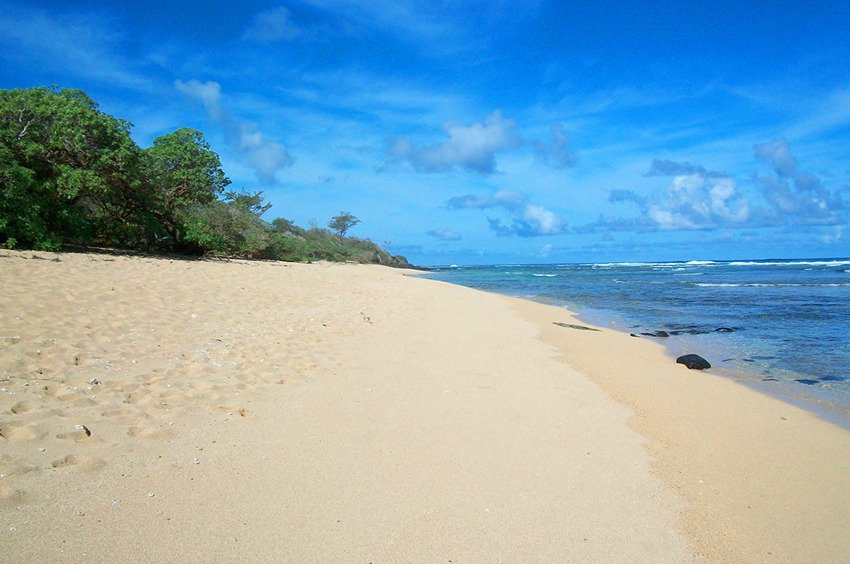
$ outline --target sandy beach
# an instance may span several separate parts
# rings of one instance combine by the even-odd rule
[[[3,561],[426,561],[430,562],[525,561],[787,561],[842,562],[850,557],[850,433],[809,413],[722,378],[677,366],[656,343],[608,330],[589,331],[566,310],[419,278],[406,271],[366,265],[191,260],[103,254],[0,251],[0,529]]]

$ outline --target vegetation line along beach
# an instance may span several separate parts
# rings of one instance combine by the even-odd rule
[[[282,217],[268,222],[261,217],[272,207],[263,201],[262,192],[226,191],[231,182],[222,171],[220,160],[200,131],[184,128],[156,138],[150,148],[140,149],[130,137],[130,123],[99,111],[98,105],[82,91],[35,88],[0,91],[0,178],[4,184],[0,200],[0,246],[56,250],[66,246],[96,246],[141,251],[296,261],[323,260],[366,262],[409,267],[405,257],[393,256],[369,240],[346,238],[346,232],[360,222],[352,213],[342,212],[329,220],[330,231],[314,225],[307,230]]]

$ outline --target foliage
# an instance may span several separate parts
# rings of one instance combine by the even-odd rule
[[[328,225],[329,228],[337,232],[340,236],[344,237],[349,229],[361,222],[361,221],[349,212],[340,212],[340,214],[332,218]]]
[[[0,91],[0,246],[58,250],[64,245],[98,245],[137,250],[169,250],[202,255],[302,261],[319,260],[371,262],[395,266],[409,266],[403,257],[394,257],[369,240],[344,237],[348,230],[360,221],[347,211],[336,216],[327,224],[336,233],[314,226],[306,230],[281,217],[268,222],[261,218],[270,208],[259,192],[223,192],[230,182],[222,170],[220,160],[199,131],[183,128],[157,138],[149,149],[140,149],[129,135],[131,124],[99,111],[97,104],[82,91],[35,88]]]
[[[152,146],[144,152],[145,173],[148,184],[157,186],[152,192],[151,204],[155,214],[167,232],[172,247],[179,248],[183,245],[183,228],[191,210],[214,202],[230,182],[222,170],[218,155],[212,151],[201,132],[186,128],[182,128],[174,132],[155,139]]]
[[[0,181],[2,185],[0,196],[0,242],[9,247],[28,246],[43,249],[55,249],[65,242],[88,242],[93,236],[93,228],[112,206],[121,208],[121,200],[132,199],[136,186],[133,181],[137,174],[140,152],[129,136],[129,123],[100,112],[96,103],[80,90],[30,89],[0,91]],[[114,216],[115,221],[138,221],[127,213]]]
[[[271,232],[268,226],[260,217],[271,205],[262,203],[261,193],[248,194],[229,192],[224,201],[214,200],[204,205],[197,205],[187,213],[187,220],[185,226],[185,241],[194,244],[196,249],[205,254],[217,256],[229,256],[249,258],[269,258],[269,248],[271,240]]]

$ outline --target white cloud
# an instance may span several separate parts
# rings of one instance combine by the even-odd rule
[[[700,173],[676,175],[663,196],[651,199],[645,198],[629,190],[613,190],[608,199],[612,202],[631,202],[640,209],[641,215],[633,220],[614,220],[602,218],[594,224],[585,227],[583,231],[591,231],[597,228],[612,230],[693,230],[723,227],[744,226],[750,217],[750,206],[748,200],[739,194],[734,180],[729,178],[706,176]]]
[[[224,114],[221,105],[221,89],[219,84],[215,82],[209,81],[205,83],[192,79],[185,83],[179,80],[175,80],[175,86],[178,91],[199,100],[212,118],[216,120],[222,119]]]
[[[717,179],[713,178],[709,179],[699,174],[675,176],[664,199],[657,203],[649,204],[645,214],[662,230],[691,229],[703,229],[729,225],[743,224],[749,216],[749,204],[745,198],[739,198],[734,181],[726,178]]]
[[[188,96],[198,100],[202,103],[210,118],[224,127],[228,135],[228,142],[241,153],[262,183],[277,184],[276,176],[279,171],[292,165],[294,160],[283,145],[272,140],[267,139],[255,122],[233,118],[223,107],[220,84],[211,81],[201,82],[193,79],[186,82],[175,80],[175,88]]]
[[[564,232],[566,225],[563,219],[553,212],[535,204],[529,203],[527,195],[522,192],[506,189],[502,189],[489,196],[467,195],[451,198],[446,204],[449,209],[459,210],[468,209],[501,209],[506,211],[509,217],[510,223],[506,224],[499,218],[488,218],[489,225],[498,235],[509,236],[529,237],[560,234]]]
[[[554,213],[536,204],[528,204],[524,209],[522,215],[522,220],[523,224],[531,227],[536,235],[554,235],[562,233],[564,229],[564,221]]]
[[[786,223],[797,225],[832,225],[842,222],[840,211],[844,209],[844,203],[839,193],[830,191],[825,188],[818,177],[812,174],[799,171],[796,160],[786,139],[777,139],[772,141],[754,146],[755,157],[768,163],[774,168],[776,175],[763,177],[756,176],[755,179],[764,197],[773,210],[770,221],[781,224]]]
[[[456,231],[451,229],[447,229],[434,229],[427,232],[428,235],[436,238],[443,241],[457,241],[461,239],[461,235]]]
[[[504,119],[498,111],[485,118],[484,123],[477,123],[467,126],[453,122],[445,123],[444,130],[449,139],[442,143],[417,148],[408,138],[396,139],[388,149],[388,162],[408,162],[419,172],[437,172],[448,171],[458,167],[484,174],[493,174],[496,169],[495,154],[521,145],[521,140],[515,132],[515,121]]]
[[[284,7],[280,7],[256,14],[251,26],[245,31],[244,38],[265,43],[281,40],[289,40],[299,36],[299,29],[291,22],[291,15],[288,9]]]

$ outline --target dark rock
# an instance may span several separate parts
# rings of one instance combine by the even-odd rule
[[[834,381],[839,382],[848,380],[845,377],[828,375],[829,376],[824,376],[819,379],[822,381]]]
[[[645,336],[646,336],[662,338],[666,338],[670,336],[670,334],[665,331],[657,331],[653,332],[646,332],[641,334]]]
[[[769,377],[767,378],[763,378],[763,380],[761,381],[767,382],[769,381],[772,382],[780,381],[776,378]]]
[[[703,334],[709,332],[705,329],[697,326],[691,325],[670,324],[669,326],[672,330],[670,332],[671,335],[678,335],[685,334],[694,335]]]
[[[794,381],[807,385],[814,385],[819,383],[819,380],[815,379],[801,378],[802,379],[797,379]]]
[[[695,335],[704,334],[709,332],[701,329],[683,329],[681,330],[675,330],[670,332],[671,335],[682,335],[680,334]]]
[[[695,354],[690,354],[684,355],[676,359],[677,363],[685,365],[687,368],[692,369],[701,370],[711,368],[710,363],[703,358]]]
[[[722,333],[728,333],[735,332],[735,329],[726,327],[716,328],[715,332]]]

